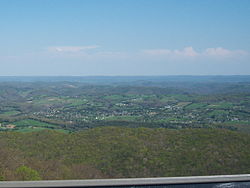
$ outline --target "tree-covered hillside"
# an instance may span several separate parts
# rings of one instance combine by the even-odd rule
[[[199,175],[230,174],[237,174],[250,173],[250,135],[241,132],[219,129],[183,129],[179,130],[160,128],[156,129],[140,128],[102,127],[68,134],[56,131],[44,131],[24,133],[12,132],[4,132],[0,133],[0,178],[3,180],[24,180],[47,179],[74,179],[97,178],[147,177]]]

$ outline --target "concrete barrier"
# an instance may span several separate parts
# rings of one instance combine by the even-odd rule
[[[33,187],[41,188],[50,187],[141,187],[172,187],[176,188],[201,187],[227,188],[248,187],[250,188],[250,174],[243,174],[241,175],[229,175],[207,176],[199,176],[177,177],[170,177],[148,178],[138,178],[116,179],[102,179],[80,180],[66,180],[44,181],[4,181],[0,182],[0,187],[22,187],[20,188]]]

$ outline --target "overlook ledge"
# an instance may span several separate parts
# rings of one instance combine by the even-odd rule
[[[220,188],[227,187],[240,187],[238,188],[246,187],[250,187],[250,174],[243,174],[239,175],[227,175],[205,176],[197,176],[175,177],[170,177],[148,178],[137,178],[115,179],[102,179],[80,180],[61,180],[39,181],[6,181],[0,182],[0,187],[13,187],[11,188],[19,187],[23,188],[30,187],[37,187],[41,188],[50,187],[141,187],[139,188],[146,187],[173,187],[177,188],[192,187],[205,187],[207,188],[212,187],[216,188],[216,187]]]

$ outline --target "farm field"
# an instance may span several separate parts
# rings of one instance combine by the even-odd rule
[[[250,85],[247,81],[238,83],[232,82],[216,82],[212,84],[208,81],[204,81],[199,83],[191,81],[185,82],[171,82],[163,79],[162,81],[150,82],[146,84],[135,82],[126,82],[116,83],[111,82],[99,84],[100,83],[68,82],[23,82],[20,84],[13,82],[6,82],[0,83],[0,100],[1,104],[0,109],[0,115],[1,131],[36,131],[46,129],[57,129],[72,132],[102,126],[148,127],[151,128],[172,128],[176,129],[185,128],[224,128],[232,130],[241,130],[250,132],[250,99],[249,95],[250,91]]]

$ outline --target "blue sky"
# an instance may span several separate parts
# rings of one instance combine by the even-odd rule
[[[250,74],[250,0],[244,0],[66,0],[0,0],[0,76],[13,75],[76,75],[80,76],[91,75],[220,75]]]

